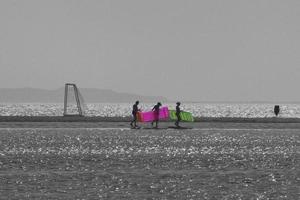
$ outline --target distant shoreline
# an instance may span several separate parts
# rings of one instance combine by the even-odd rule
[[[125,117],[106,117],[94,116],[90,117],[70,116],[65,116],[67,117],[61,116],[0,116],[0,122],[128,122],[132,119],[129,116]],[[203,122],[220,122],[225,123],[223,122],[238,123],[300,123],[300,118],[282,118],[278,117],[258,118],[251,118],[229,117],[196,117],[195,119],[194,117],[196,123]]]

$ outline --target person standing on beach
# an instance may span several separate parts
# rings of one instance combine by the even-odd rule
[[[159,101],[152,109],[152,110],[154,113],[154,122],[153,120],[151,124],[153,128],[154,123],[155,121],[156,125],[155,128],[158,128],[159,114],[160,106],[162,106],[162,105]]]
[[[280,111],[280,109],[279,105],[275,105],[274,108],[274,113],[276,116],[277,117]]]
[[[136,128],[138,127],[136,123],[137,123],[137,114],[139,110],[140,112],[140,109],[138,109],[139,100],[138,102],[137,100],[133,106],[132,112],[133,118],[133,119],[130,124],[132,128]]]
[[[179,125],[179,123],[181,120],[180,114],[181,110],[180,109],[180,104],[182,103],[178,102],[176,104],[176,115],[177,119],[175,123],[176,128],[177,127],[181,127]]]

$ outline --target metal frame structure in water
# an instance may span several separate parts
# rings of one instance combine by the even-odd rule
[[[65,86],[64,103],[64,111],[63,115],[66,116],[83,116],[83,112],[81,106],[81,104],[79,96],[79,92],[77,87],[76,84],[70,83],[66,83]],[[68,94],[68,89],[69,87],[73,87],[74,89],[75,96],[78,112],[78,114],[68,114],[67,111]]]

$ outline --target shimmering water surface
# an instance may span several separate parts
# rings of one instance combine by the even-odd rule
[[[192,103],[182,103],[182,109],[189,112],[192,112],[195,117],[244,117],[248,118],[255,117],[274,117],[274,104],[214,104]],[[0,115],[7,115],[11,116],[16,115],[43,116],[59,116],[63,115],[63,104],[40,104],[36,103],[34,104],[0,104]],[[87,104],[86,107],[87,108],[86,113],[87,116],[100,116],[119,117],[123,117],[131,115],[132,104],[126,103],[102,103],[98,104]],[[300,104],[282,104],[280,106],[281,110],[279,116],[280,117],[293,117],[300,118]],[[145,111],[151,110],[154,104],[145,104],[141,103],[140,108]],[[175,109],[175,104],[165,104],[171,109]]]
[[[1,198],[8,199],[298,199],[300,194],[300,134],[298,129],[258,130],[156,130],[134,130],[116,129],[110,130],[88,129],[0,129],[0,190]]]

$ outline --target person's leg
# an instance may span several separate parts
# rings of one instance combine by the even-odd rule
[[[134,119],[134,127],[137,127],[137,116],[135,114]]]
[[[132,128],[133,127],[136,127],[137,116],[134,114],[133,115],[133,119],[130,124]]]
[[[154,113],[154,120],[152,122],[152,128],[154,124],[155,122],[155,127],[157,127],[158,116],[157,113]]]
[[[175,123],[175,127],[176,125],[178,128],[179,124],[179,116],[180,115],[176,114],[177,119]]]
[[[130,126],[133,127],[134,117],[133,115],[133,119],[131,121]]]
[[[156,120],[156,128],[158,128],[159,118],[159,113],[157,113]]]
[[[158,120],[156,120],[156,124],[155,128],[158,128]]]

